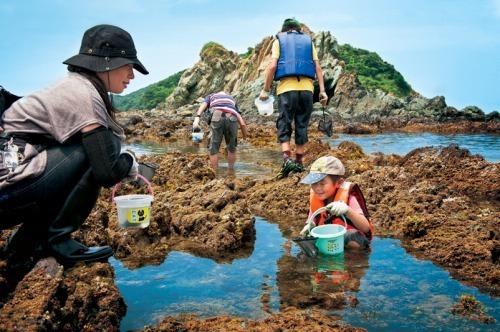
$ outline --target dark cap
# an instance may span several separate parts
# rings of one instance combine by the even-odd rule
[[[87,30],[83,36],[79,54],[72,57],[62,63],[83,68],[96,72],[103,72],[115,69],[127,64],[133,64],[134,68],[143,74],[147,75],[149,73],[141,62],[137,59],[137,54],[133,40],[130,34],[126,31],[116,26],[110,25],[97,25]]]
[[[288,18],[284,20],[281,31],[284,32],[291,30],[295,30],[300,31],[301,29],[301,25],[299,21],[294,18]]]

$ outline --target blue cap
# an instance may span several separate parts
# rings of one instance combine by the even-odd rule
[[[313,184],[318,182],[324,179],[328,174],[324,173],[310,173],[301,180],[300,183],[305,184]]]

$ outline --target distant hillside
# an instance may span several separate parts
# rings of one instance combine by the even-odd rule
[[[172,75],[165,79],[124,96],[116,95],[113,96],[114,106],[120,110],[124,111],[132,109],[151,109],[156,107],[159,103],[164,101],[172,92],[177,86],[181,76],[184,71],[181,71],[173,75]]]
[[[250,84],[254,91],[250,94],[248,106],[252,108],[253,96],[258,94],[258,87],[253,87],[254,83],[260,84],[258,78],[263,76],[261,72],[261,62],[270,55],[270,44],[273,38],[267,38],[255,48],[249,47],[247,52],[239,55],[227,50],[220,44],[212,41],[205,44],[200,51],[201,68],[196,65],[192,68],[176,73],[161,81],[124,96],[114,96],[114,103],[117,108],[124,111],[132,109],[153,109],[170,97],[167,102],[171,106],[179,107],[191,103],[194,99],[216,90],[224,89],[236,93],[233,89]],[[362,87],[368,91],[374,91],[379,90],[397,97],[405,97],[411,94],[412,88],[392,65],[384,61],[377,53],[353,47],[349,44],[339,45],[329,33],[320,33],[316,39],[325,77],[338,75],[328,71],[337,71],[338,59],[344,62],[343,68],[337,72],[353,73],[358,79]],[[190,78],[175,92],[183,75]],[[221,86],[223,82],[229,82],[229,86]]]
[[[355,48],[348,44],[339,45],[339,58],[345,62],[345,68],[346,72],[352,72],[356,73],[361,85],[369,91],[373,91],[379,89],[387,93],[391,93],[400,97],[408,96],[412,90],[410,85],[406,82],[402,75],[390,64],[381,59],[377,53],[368,51],[363,49]]]

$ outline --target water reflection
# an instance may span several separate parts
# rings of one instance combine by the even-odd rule
[[[279,311],[279,296],[276,285],[276,262],[283,254],[283,246],[284,240],[277,226],[269,223],[260,218],[255,219],[256,234],[254,248],[250,256],[235,259],[225,263],[219,263],[211,259],[196,257],[188,253],[177,251],[170,252],[163,263],[157,266],[148,266],[132,270],[124,266],[122,262],[113,259],[109,260],[115,269],[116,283],[127,305],[127,313],[121,323],[121,330],[139,329],[148,324],[153,324],[166,316],[187,313],[194,313],[202,317],[221,315],[232,315],[257,319],[263,318],[269,313]]]
[[[426,260],[419,260],[407,253],[400,245],[399,240],[384,238],[375,238],[372,242],[372,252],[369,258],[369,270],[363,278],[355,295],[359,300],[359,304],[355,308],[348,307],[334,313],[340,314],[349,324],[366,328],[370,331],[498,331],[498,320],[500,316],[500,300],[481,293],[475,288],[466,286],[451,278],[448,272]],[[451,315],[451,308],[461,295],[466,293],[472,295],[484,305],[489,315],[497,320],[496,324],[488,325],[457,316]]]
[[[240,177],[247,176],[261,177],[271,175],[272,173],[271,167],[265,165],[279,165],[281,162],[281,155],[279,151],[266,149],[256,148],[246,143],[240,143],[237,149],[237,159],[233,171],[228,170],[228,165],[224,148],[221,148],[219,156],[219,167],[216,173],[221,176],[236,176]],[[185,153],[208,154],[208,149],[204,143],[195,143],[190,140],[178,140],[176,141],[162,144],[147,142],[135,143],[131,143],[124,145],[123,149],[131,149],[138,155],[170,153],[177,152]]]
[[[361,280],[365,274],[368,267],[369,252],[347,251],[342,254],[331,256],[321,255],[311,258],[300,252],[296,255],[288,254],[281,257],[278,262],[277,282],[281,300],[281,307],[293,306],[303,308],[312,306],[325,309],[334,309],[343,307],[347,301],[344,292],[346,291],[355,292],[359,290]]]
[[[500,317],[500,300],[480,293],[477,289],[463,285],[451,278],[448,272],[428,261],[421,261],[410,255],[402,247],[397,239],[373,238],[371,252],[346,251],[343,256],[320,256],[313,260],[302,254],[298,246],[284,237],[276,224],[269,223],[261,218],[256,218],[255,226],[256,230],[254,249],[249,256],[221,264],[211,259],[196,257],[188,253],[176,251],[170,253],[161,265],[130,270],[117,260],[109,260],[115,269],[116,283],[127,305],[127,314],[121,322],[121,330],[139,329],[148,324],[154,324],[165,316],[193,313],[203,317],[227,315],[257,319],[265,318],[269,314],[289,306],[304,308],[314,307],[328,309],[332,315],[339,315],[351,325],[364,327],[371,331],[498,331],[498,324],[486,325],[450,314],[451,308],[461,294],[471,294],[483,303],[489,315],[498,321]]]

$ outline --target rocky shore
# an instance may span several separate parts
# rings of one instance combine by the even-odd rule
[[[401,239],[406,250],[420,258],[430,260],[448,270],[455,278],[495,296],[500,296],[500,174],[500,165],[483,159],[455,146],[417,149],[404,156],[376,154],[366,155],[356,144],[345,142],[333,149],[319,141],[320,134],[313,130],[305,161],[307,166],[320,155],[332,154],[344,161],[351,181],[358,183],[364,191],[378,236],[392,236]],[[207,155],[174,153],[142,157],[142,161],[158,163],[159,168],[153,180],[155,195],[154,214],[148,229],[119,229],[115,208],[110,201],[111,190],[103,189],[97,204],[84,226],[73,235],[87,245],[111,245],[116,257],[130,268],[163,262],[171,251],[180,250],[221,262],[247,256],[252,250],[255,238],[254,215],[259,215],[278,225],[285,236],[291,238],[301,230],[308,208],[308,187],[298,183],[303,174],[294,174],[285,179],[217,176],[209,167]],[[126,306],[115,284],[113,268],[107,263],[97,263],[65,269],[52,259],[29,257],[22,260],[3,253],[0,259],[0,330],[19,330],[42,331],[46,330],[75,331],[118,330],[120,321],[126,311]],[[261,321],[231,317],[197,318],[193,316],[165,318],[158,326],[145,328],[146,331],[307,330],[353,331],[357,330],[326,314],[326,310],[352,305],[359,301],[339,292],[314,296],[297,289],[297,296],[290,298],[283,296],[279,312]],[[179,116],[168,118],[157,116],[156,112],[128,114],[119,120],[126,125],[129,142],[155,141],[168,144],[189,137],[190,120]],[[248,143],[257,148],[276,147],[273,121],[267,117],[250,121]],[[126,183],[118,193],[140,192],[145,190]],[[346,283],[344,290],[358,290],[360,277]],[[291,278],[282,273],[278,276],[277,285],[289,283]],[[295,262],[284,256],[278,264],[292,268]],[[5,245],[10,231],[1,231],[0,246]],[[268,162],[268,166],[276,173],[280,166]]]
[[[360,54],[344,54],[352,46],[339,44],[334,35],[327,31],[313,32],[304,24],[303,31],[311,36],[317,51],[325,82],[325,87],[329,100],[326,110],[336,124],[346,132],[355,133],[390,131],[405,131],[414,132],[427,131],[445,133],[500,132],[500,116],[498,110],[492,110],[488,113],[475,106],[469,106],[459,109],[447,104],[444,95],[428,98],[413,90],[396,69],[377,56],[367,59],[360,58],[368,52],[360,50]],[[170,116],[190,117],[207,94],[223,90],[234,96],[244,116],[258,118],[254,105],[254,100],[259,94],[264,82],[265,70],[271,59],[271,52],[273,37],[265,37],[244,56],[238,54],[214,42],[209,42],[201,49],[199,61],[183,72],[173,92],[163,101],[155,109]],[[388,84],[393,90],[399,85],[405,85],[405,91],[398,93],[392,92],[379,81],[384,74],[383,70],[391,71]],[[381,83],[376,87],[369,87],[363,83],[363,79]],[[356,69],[349,63],[349,59],[363,63],[361,67]],[[315,104],[315,114],[319,116],[322,111],[320,105]],[[314,97],[318,100],[319,89],[316,85]],[[363,77],[363,71],[371,72],[368,77]],[[277,99],[273,108],[277,109]]]

